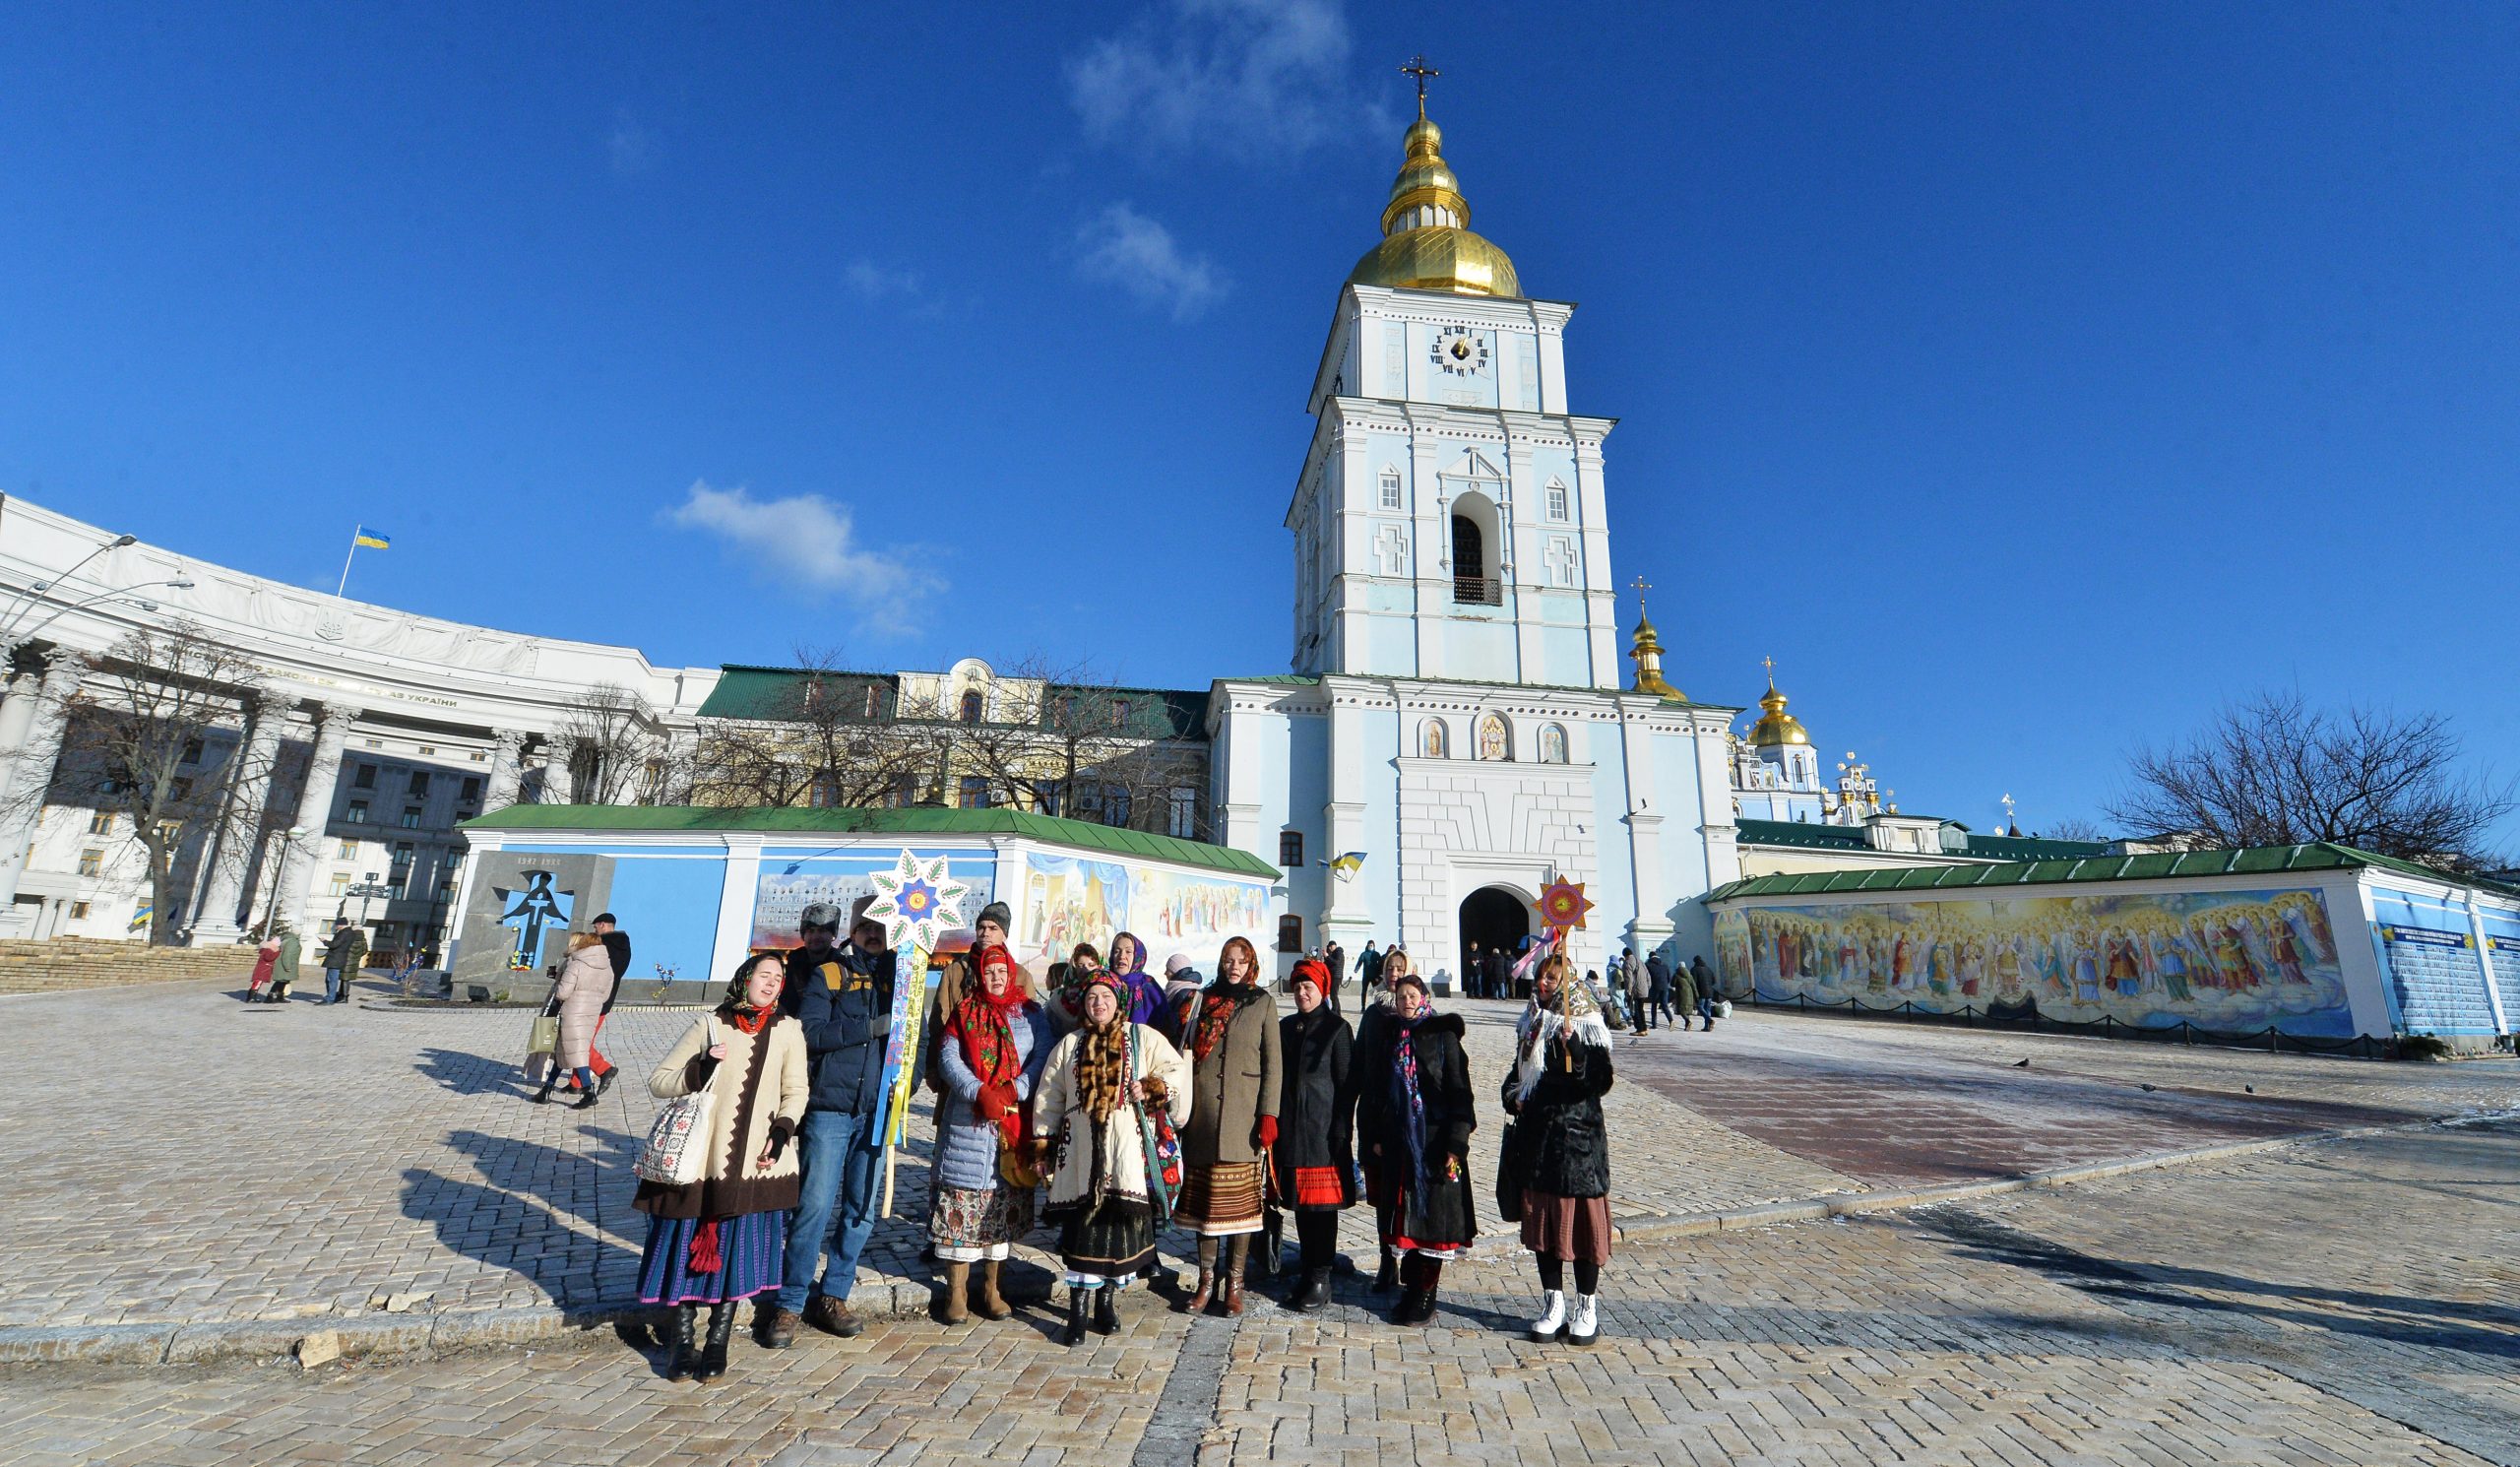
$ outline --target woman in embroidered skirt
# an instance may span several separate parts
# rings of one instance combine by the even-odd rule
[[[1013,1313],[1000,1292],[999,1273],[1011,1244],[1033,1228],[1037,1180],[1027,1136],[1029,1105],[1052,1045],[1048,1018],[1015,981],[1016,965],[1005,947],[990,945],[974,954],[980,981],[946,1019],[939,1060],[946,1090],[937,1108],[937,1181],[930,1219],[930,1240],[947,1272],[940,1319],[951,1326],[968,1322],[967,1295],[976,1263],[978,1267],[976,1308],[987,1319],[1003,1320]]]
[[[1611,1243],[1606,1128],[1600,1098],[1612,1086],[1612,1037],[1593,990],[1576,979],[1563,954],[1552,954],[1540,965],[1534,992],[1518,1025],[1515,1064],[1503,1083],[1503,1107],[1516,1119],[1500,1185],[1516,1193],[1498,1198],[1500,1210],[1519,1216],[1522,1243],[1536,1254],[1544,1293],[1541,1316],[1530,1326],[1531,1339],[1543,1342],[1562,1336],[1575,1345],[1590,1346],[1598,1334],[1597,1299],[1600,1268],[1609,1259]],[[1565,1295],[1565,1265],[1573,1262],[1577,1296],[1570,1315]]]
[[[800,1197],[799,1154],[791,1144],[811,1093],[800,1026],[776,1008],[786,973],[780,956],[762,953],[740,967],[722,1003],[683,1036],[649,1078],[652,1095],[667,1100],[706,1089],[712,1093],[705,1169],[700,1180],[681,1185],[641,1181],[632,1205],[652,1218],[639,1277],[642,1302],[674,1307],[675,1352],[669,1374],[707,1381],[724,1375],[737,1302],[781,1286],[789,1214]],[[694,1354],[696,1311],[702,1303],[712,1306],[704,1350]]]
[[[1239,1315],[1243,1307],[1243,1281],[1251,1236],[1261,1228],[1263,1204],[1262,1158],[1276,1143],[1282,1095],[1280,1033],[1275,999],[1258,986],[1259,962],[1251,943],[1239,936],[1228,938],[1220,955],[1217,978],[1202,993],[1185,1035],[1193,1073],[1191,1117],[1181,1136],[1184,1180],[1176,1218],[1198,1237],[1199,1278],[1186,1309],[1195,1314],[1219,1299],[1227,1315]],[[1219,1240],[1226,1242],[1223,1283],[1219,1286]]]
[[[1308,959],[1295,965],[1292,976],[1295,1012],[1280,1022],[1284,1073],[1278,1141],[1273,1150],[1274,1178],[1280,1202],[1294,1211],[1302,1279],[1288,1308],[1304,1312],[1329,1304],[1339,1212],[1356,1201],[1352,1137],[1355,1095],[1350,1083],[1353,1038],[1349,1023],[1325,1002],[1331,979],[1324,965]]]
[[[1041,1076],[1033,1105],[1035,1130],[1052,1150],[1046,1214],[1060,1224],[1064,1280],[1070,1289],[1069,1317],[1061,1342],[1072,1346],[1083,1339],[1088,1302],[1093,1301],[1096,1330],[1108,1335],[1117,1328],[1116,1296],[1121,1286],[1154,1259],[1157,1229],[1168,1200],[1161,1177],[1150,1174],[1151,1139],[1159,1116],[1177,1128],[1191,1116],[1192,1077],[1187,1060],[1152,1028],[1127,1022],[1119,982],[1105,973],[1087,985],[1081,1000],[1082,1027],[1059,1040]]]
[[[1432,1319],[1443,1265],[1471,1244],[1477,1234],[1467,1156],[1470,1138],[1476,1127],[1475,1101],[1463,1040],[1465,1024],[1457,1014],[1436,1014],[1423,980],[1411,973],[1393,983],[1390,1012],[1357,1066],[1358,1122],[1373,1167],[1368,1179],[1387,1249],[1401,1258],[1398,1273],[1403,1292],[1393,1322],[1423,1325]]]

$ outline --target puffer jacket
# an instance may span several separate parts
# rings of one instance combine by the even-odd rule
[[[604,947],[593,943],[570,954],[564,963],[555,990],[559,1028],[558,1065],[565,1070],[588,1065],[593,1039],[613,980]]]
[[[891,955],[845,946],[833,950],[831,960],[803,974],[801,982],[790,984],[810,1075],[810,1109],[862,1116],[875,1114],[881,1103],[881,1080],[890,1029]]]
[[[1004,1135],[997,1121],[978,1118],[974,1109],[981,1083],[967,1061],[960,1043],[946,1035],[938,1049],[945,1092],[936,1105],[937,1143],[936,1174],[943,1184],[967,1190],[993,1190],[999,1183],[998,1162]],[[1010,1026],[1021,1069],[1013,1082],[1017,1102],[1029,1106],[1053,1045],[1049,1021],[1040,1003],[1028,1000],[1010,1015]],[[938,1015],[938,1030],[950,1015]]]

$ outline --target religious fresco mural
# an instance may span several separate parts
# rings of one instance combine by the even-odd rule
[[[797,923],[805,906],[829,902],[850,917],[875,895],[874,874],[893,870],[901,853],[899,848],[874,848],[789,862],[766,856],[757,878],[748,946],[753,951],[785,950],[799,945]],[[994,856],[986,851],[951,853],[948,869],[953,879],[966,885],[971,893],[962,904],[966,917],[976,917],[980,907],[993,899]],[[973,936],[968,925],[943,932],[932,950],[937,955],[968,950]],[[925,858],[949,853],[919,852]]]
[[[1727,988],[1772,1001],[1795,998],[1954,1012],[1966,1006],[1998,1015],[2167,1028],[2185,1022],[2213,1031],[2253,1032],[2275,1027],[2293,1035],[2350,1037],[2356,1032],[2330,916],[2315,888],[2239,891],[1950,899],[1736,908],[1717,914],[1716,939]]]
[[[1217,950],[1227,936],[1241,935],[1265,953],[1273,917],[1267,885],[1257,882],[1029,852],[1024,903],[1017,915],[1017,959],[1038,971],[1064,960],[1077,942],[1090,942],[1102,951],[1116,930],[1128,929],[1146,940],[1153,972],[1174,952],[1187,952],[1202,973],[1212,975]]]

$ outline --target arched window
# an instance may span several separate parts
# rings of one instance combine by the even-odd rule
[[[1403,504],[1401,478],[1396,467],[1386,466],[1380,474],[1378,483],[1378,497],[1379,507],[1385,510],[1399,510]]]
[[[1552,723],[1543,726],[1540,737],[1540,758],[1543,763],[1553,764],[1565,764],[1569,762],[1567,737],[1564,728],[1560,725]]]
[[[1486,713],[1479,719],[1476,730],[1476,758],[1486,761],[1508,761],[1512,757],[1510,730],[1506,720],[1496,713]]]
[[[982,694],[976,690],[968,690],[963,693],[960,701],[959,716],[961,722],[968,725],[976,725],[981,722],[983,706]]]
[[[1432,759],[1441,759],[1449,757],[1446,728],[1442,720],[1428,717],[1421,725],[1420,737],[1420,757]]]
[[[1502,546],[1494,534],[1499,521],[1495,504],[1480,494],[1467,493],[1455,500],[1451,523],[1451,564],[1456,604],[1501,606],[1501,583],[1498,573]]]

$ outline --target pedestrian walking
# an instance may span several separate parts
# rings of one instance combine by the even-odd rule
[[[1692,1005],[1683,1003],[1675,1015],[1672,1003],[1675,984],[1685,987],[1686,981],[1685,970],[1668,972],[1653,981],[1652,997],[1656,1019],[1668,1029],[1676,1021],[1682,1031],[1687,1029],[1686,1016]]]
[[[329,1004],[346,1001],[349,984],[364,965],[368,944],[364,931],[344,919],[338,920],[324,955],[326,993],[323,1001]]]
[[[292,925],[282,925],[278,929],[279,945],[275,958],[272,981],[264,995],[265,1002],[286,1003],[292,985],[300,973],[302,944]]]
[[[815,902],[800,914],[799,931],[806,943],[790,956],[782,1004],[793,1003],[805,1056],[809,1091],[798,1134],[802,1182],[789,1223],[781,1286],[769,1308],[756,1318],[763,1344],[778,1350],[792,1345],[799,1320],[842,1338],[855,1337],[863,1325],[849,1308],[859,1257],[873,1229],[881,1160],[882,1070],[889,1037],[894,960],[882,946],[882,925],[860,917],[844,947],[830,942],[841,916],[835,905]],[[795,970],[816,950],[824,956],[800,975]]]
[[[1667,1014],[1676,1005],[1679,1027],[1684,1033],[1689,1027],[1689,1018],[1699,1010],[1698,990],[1689,968],[1675,964],[1669,969],[1669,979],[1660,995]]]
[[[250,979],[245,1001],[255,1003],[271,982],[281,946],[280,937],[276,931],[265,936],[257,946],[257,960]]]
[[[1170,1201],[1162,1173],[1158,1121],[1178,1128],[1192,1116],[1193,1079],[1189,1062],[1152,1027],[1127,1022],[1118,983],[1107,973],[1087,986],[1081,1027],[1056,1041],[1033,1104],[1035,1129],[1051,1161],[1045,1213],[1059,1224],[1063,1281],[1069,1289],[1069,1311],[1061,1342],[1073,1347],[1084,1337],[1089,1302],[1097,1331],[1108,1335],[1117,1329],[1117,1296],[1124,1283],[1154,1261],[1157,1233]]]
[[[966,1324],[972,1308],[993,1321],[1012,1315],[1000,1288],[1000,1270],[1013,1242],[1032,1230],[1039,1181],[1029,1141],[1030,1103],[1053,1043],[1047,1015],[1014,982],[1015,963],[1005,947],[989,947],[975,954],[980,982],[945,1019],[941,1061],[947,1090],[938,1105],[935,1195],[929,1222],[929,1240],[947,1268],[939,1317],[948,1325]]]
[[[1715,975],[1702,954],[1692,955],[1689,971],[1693,979],[1704,1029],[1711,1031],[1722,1000]]]
[[[674,1353],[668,1375],[706,1381],[724,1375],[737,1303],[777,1288],[783,1275],[790,1217],[799,1197],[799,1157],[792,1143],[808,1099],[807,1060],[799,1025],[777,1010],[786,971],[778,954],[760,954],[740,966],[722,1002],[684,1035],[649,1078],[651,1094],[664,1100],[708,1089],[712,1095],[703,1176],[689,1184],[640,1181],[632,1205],[652,1218],[640,1269],[640,1300],[673,1307]],[[712,1307],[704,1346],[695,1352],[696,1314],[701,1304]]]
[[[608,958],[599,937],[590,931],[571,934],[553,995],[559,1026],[558,1051],[539,1090],[528,1098],[534,1104],[547,1104],[561,1075],[574,1075],[581,1090],[571,1109],[589,1109],[597,1104],[598,1095],[588,1056],[592,1040],[611,981]]]
[[[1109,945],[1108,971],[1120,982],[1128,1019],[1137,1024],[1153,1024],[1163,1008],[1166,991],[1165,984],[1146,972],[1147,952],[1144,942],[1133,933],[1123,930],[1114,934]]]
[[[1303,1312],[1329,1304],[1339,1213],[1356,1201],[1353,1140],[1355,1098],[1351,1082],[1354,1035],[1349,1023],[1326,1002],[1324,970],[1317,965],[1297,963],[1292,976],[1295,1012],[1279,1021],[1283,1075],[1278,1137],[1272,1153],[1275,1187],[1279,1203],[1294,1212],[1301,1282],[1288,1301],[1288,1308]],[[1280,1243],[1271,1235],[1263,1245],[1274,1250]]]
[[[1181,1134],[1184,1180],[1175,1217],[1198,1238],[1199,1280],[1186,1308],[1194,1314],[1218,1301],[1228,1317],[1242,1313],[1244,1275],[1251,1236],[1260,1229],[1263,1203],[1262,1156],[1276,1143],[1283,1083],[1277,1005],[1260,986],[1257,952],[1244,937],[1228,937],[1220,954],[1218,978],[1202,992],[1187,1036],[1193,1082],[1190,1117]],[[1220,1242],[1225,1245],[1222,1282],[1219,1269]]]
[[[1382,954],[1370,938],[1356,960],[1360,991],[1360,1008],[1371,1000],[1374,989],[1379,985]]]
[[[1658,979],[1668,988],[1668,969],[1663,967],[1661,957],[1656,953],[1639,969],[1630,974],[1627,984],[1628,1006],[1634,1033],[1640,1037],[1651,1032],[1653,1018],[1652,994]]]
[[[1611,1032],[1589,986],[1576,982],[1563,956],[1553,954],[1542,963],[1531,999],[1518,1023],[1515,1063],[1503,1084],[1503,1107],[1515,1120],[1501,1159],[1499,1211],[1519,1218],[1522,1244],[1536,1255],[1543,1294],[1541,1315],[1530,1325],[1530,1338],[1541,1343],[1561,1337],[1587,1347],[1598,1337],[1599,1271],[1611,1255],[1606,1131],[1600,1099],[1612,1085]],[[1574,1265],[1576,1295],[1570,1311],[1564,1288],[1567,1263]]]
[[[630,938],[620,930],[614,914],[607,912],[598,916],[588,928],[601,938],[612,973],[612,982],[604,1000],[589,1045],[590,1067],[597,1080],[597,1094],[609,1090],[617,1070],[596,1042],[617,999],[631,959]]]
[[[1424,982],[1412,974],[1393,981],[1389,1013],[1357,1067],[1359,1132],[1368,1156],[1367,1181],[1389,1250],[1398,1256],[1402,1298],[1392,1317],[1395,1323],[1425,1325],[1434,1315],[1443,1266],[1477,1237],[1467,1149],[1476,1126],[1475,1100],[1463,1039],[1466,1030],[1459,1014],[1436,1012]]]

